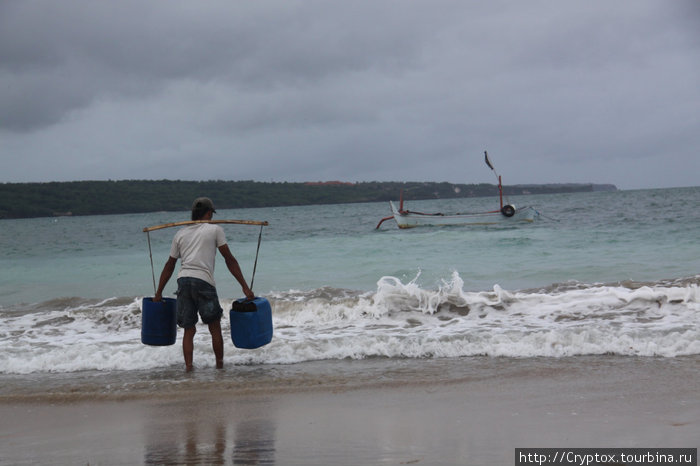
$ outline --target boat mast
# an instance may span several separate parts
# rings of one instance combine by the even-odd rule
[[[501,180],[501,176],[499,174],[498,179],[498,185],[499,193],[500,207],[502,210],[503,206],[503,192]]]

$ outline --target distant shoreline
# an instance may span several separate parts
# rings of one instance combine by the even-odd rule
[[[362,182],[354,183],[338,181],[314,182],[292,182],[147,180],[121,180],[117,181],[87,181],[32,183],[0,183],[0,219],[140,213],[159,211],[189,211],[192,199],[204,195],[212,198],[218,208],[225,209],[375,202],[397,200],[402,189],[406,200],[467,198],[496,196],[499,192],[495,184],[457,184],[445,182]],[[617,186],[610,184],[577,183],[545,184],[504,185],[504,193],[510,195],[548,194],[582,192],[617,191]]]

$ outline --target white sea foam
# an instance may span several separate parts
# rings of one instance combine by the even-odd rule
[[[421,288],[416,279],[404,282],[394,277],[381,277],[373,294],[326,288],[306,292],[292,291],[269,296],[273,308],[274,338],[270,344],[257,350],[238,350],[230,343],[228,318],[221,324],[227,337],[226,359],[235,364],[293,363],[313,360],[379,357],[402,358],[433,358],[483,355],[513,357],[554,357],[601,354],[673,357],[700,353],[700,313],[698,277],[667,283],[597,285],[571,284],[540,290],[508,291],[496,285],[490,291],[466,292],[461,277],[456,272],[435,290]],[[140,299],[80,300],[53,300],[25,309],[0,309],[4,317],[0,335],[0,373],[68,372],[88,370],[138,370],[182,364],[179,344],[167,347],[150,347],[140,343]],[[208,332],[201,326],[196,338],[195,359],[200,366],[213,365]],[[230,307],[231,301],[222,301],[224,308]]]

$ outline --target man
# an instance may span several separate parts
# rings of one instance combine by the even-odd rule
[[[217,368],[223,368],[223,340],[220,322],[223,312],[218,297],[213,276],[217,248],[224,258],[227,268],[240,285],[245,296],[250,299],[256,297],[248,286],[243,276],[238,263],[228,247],[222,226],[209,223],[198,223],[181,229],[174,236],[169,257],[163,268],[153,301],[161,301],[163,291],[174,271],[177,260],[181,258],[181,268],[177,276],[177,324],[184,329],[183,343],[183,353],[187,372],[193,370],[193,341],[199,314],[203,322],[207,324],[212,338],[212,343]],[[192,207],[192,220],[210,221],[215,211],[213,203],[209,198],[201,197],[195,200]]]

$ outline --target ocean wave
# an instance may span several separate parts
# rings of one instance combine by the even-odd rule
[[[434,358],[475,356],[516,357],[553,357],[608,354],[669,357],[700,354],[700,309],[699,276],[647,283],[622,282],[607,284],[562,283],[539,289],[507,290],[497,285],[486,291],[466,291],[463,279],[456,271],[432,290],[418,285],[419,276],[405,282],[393,276],[380,277],[374,293],[327,287],[304,291],[292,290],[268,295],[273,308],[274,338],[270,344],[257,350],[240,350],[226,344],[226,359],[236,364],[290,364],[313,360],[380,357],[397,358]],[[140,344],[141,297],[98,299],[64,298],[8,309],[0,309],[4,324],[0,332],[0,373],[67,372],[91,370],[135,370],[181,365],[180,347],[152,347]],[[196,337],[195,360],[212,365],[208,332],[203,329]],[[222,326],[225,333],[231,332],[226,313]],[[230,308],[231,300],[221,300],[225,309]]]

